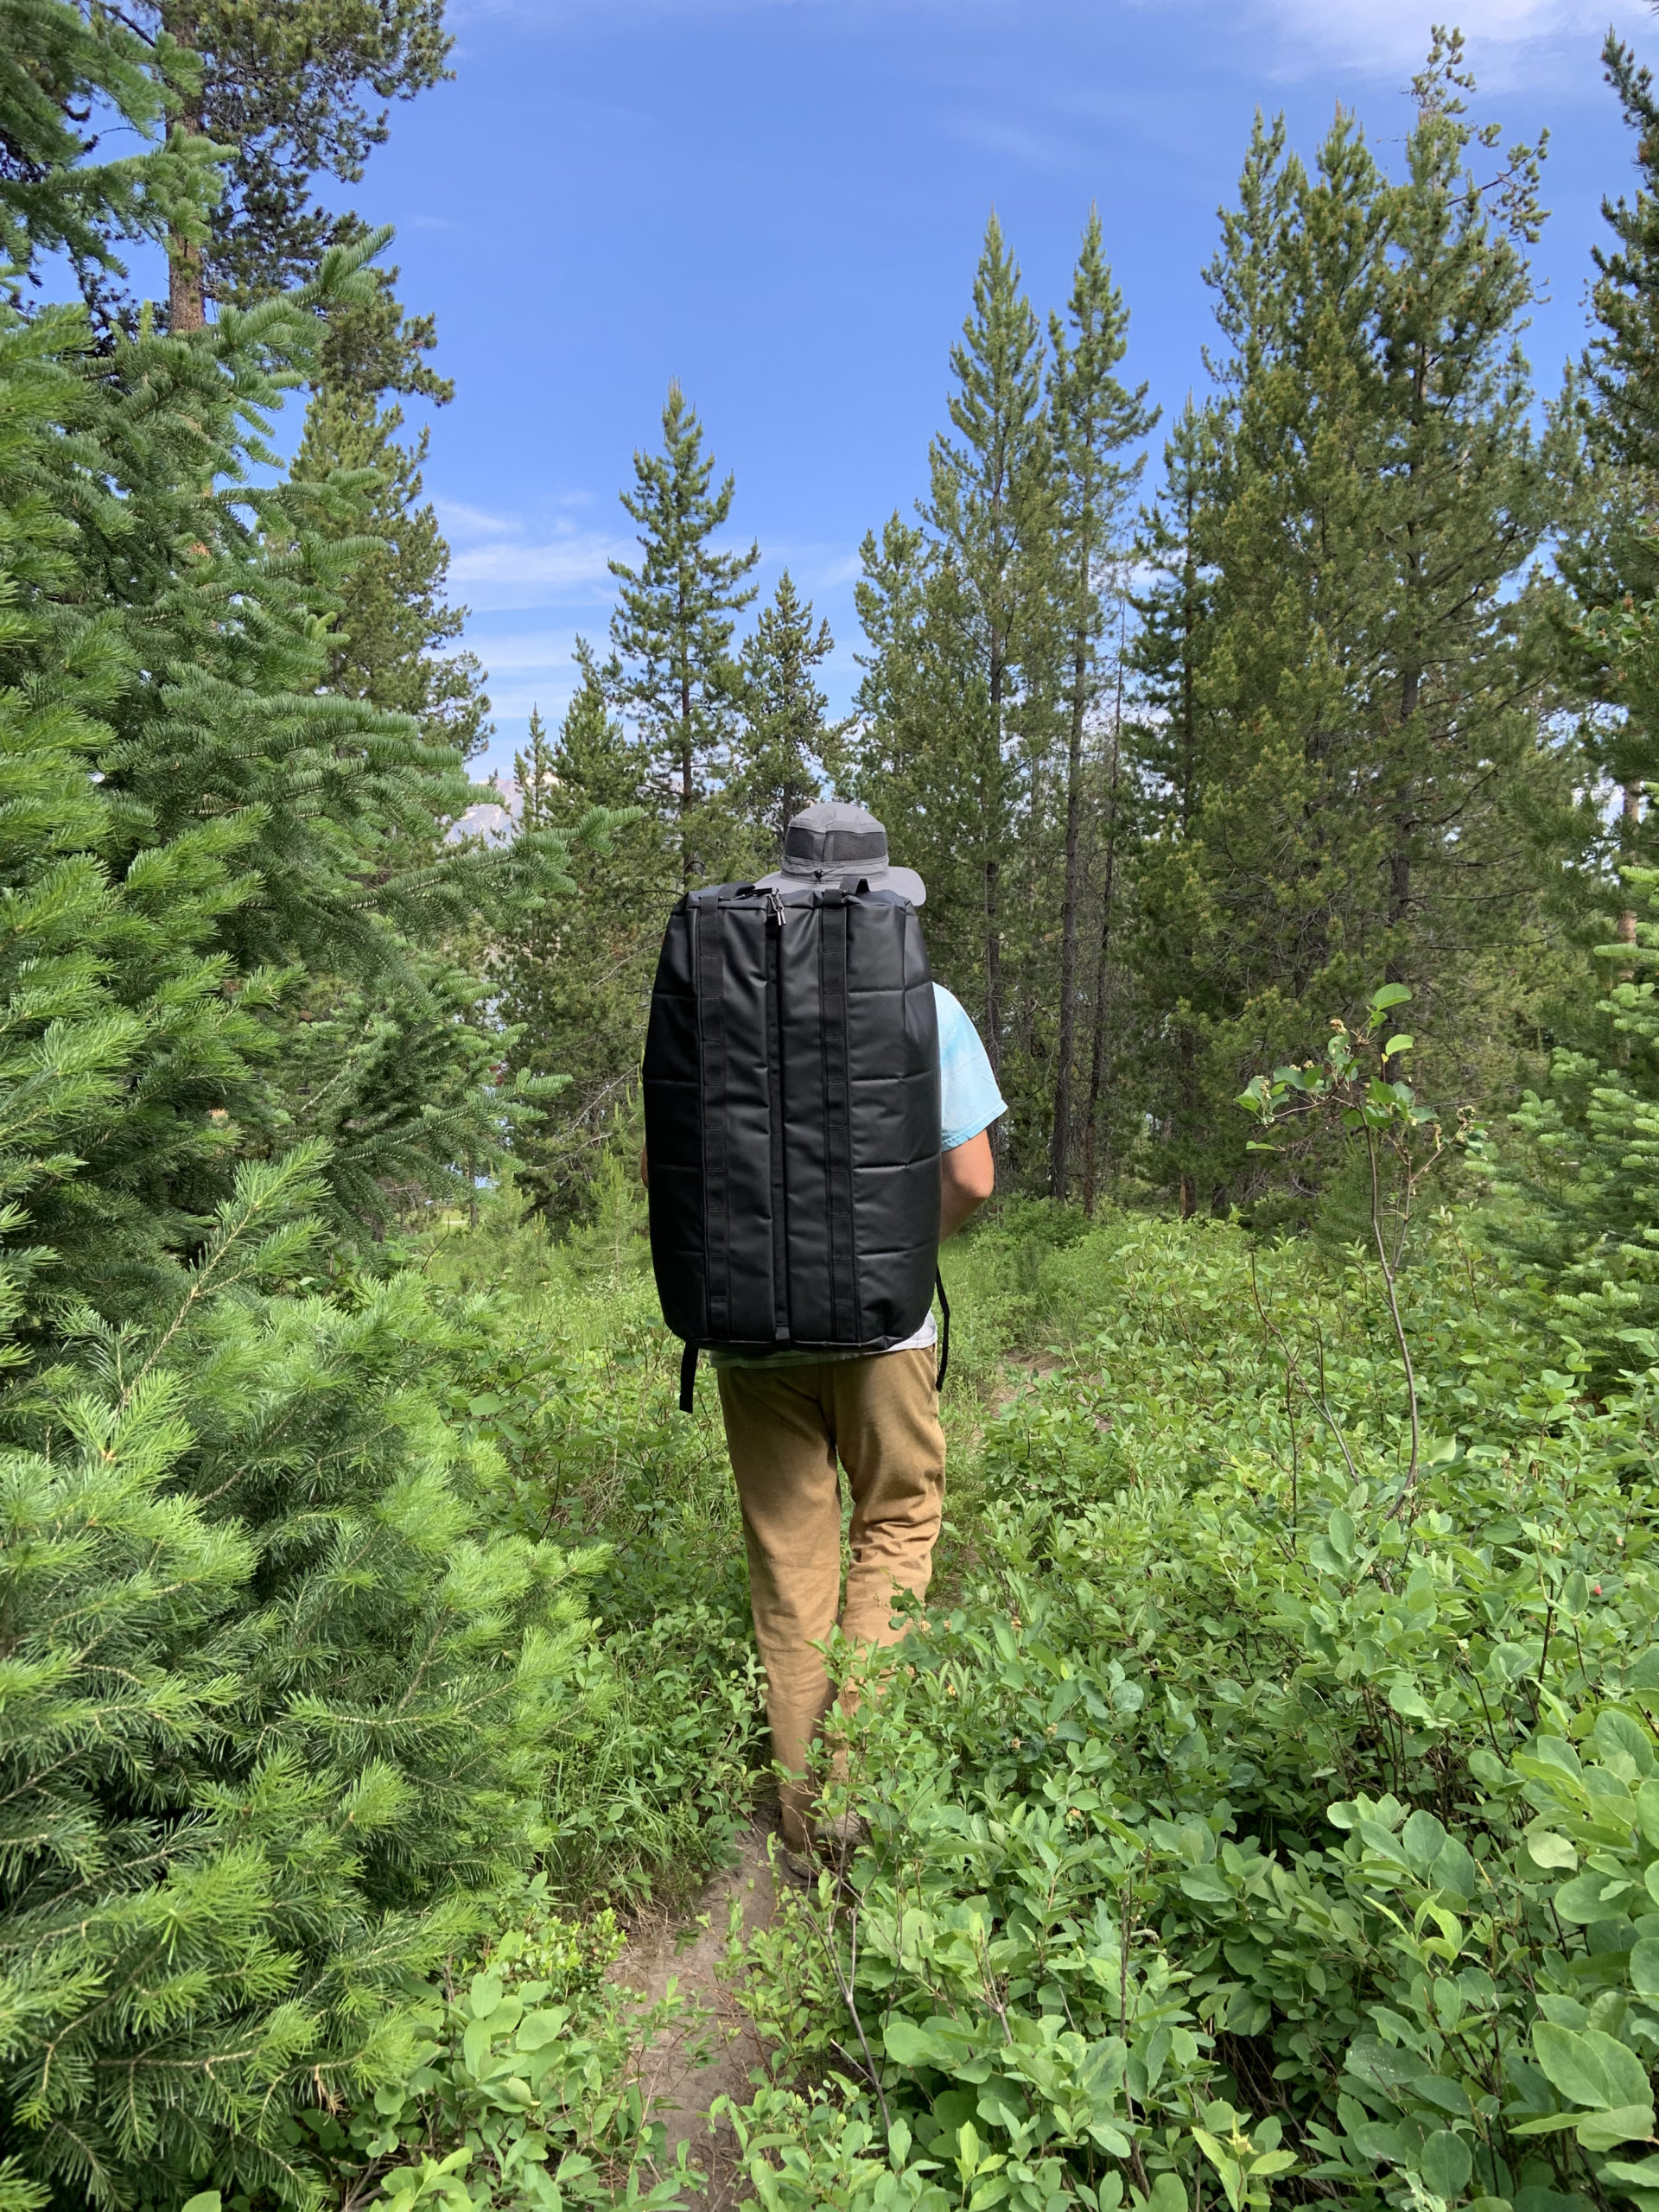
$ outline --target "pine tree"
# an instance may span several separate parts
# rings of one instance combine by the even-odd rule
[[[584,841],[573,855],[574,893],[531,914],[499,947],[502,1016],[517,1033],[506,1053],[512,1069],[561,1085],[543,1122],[526,1128],[514,1146],[520,1179],[545,1212],[565,1218],[582,1207],[598,1156],[621,1116],[630,1114],[663,921],[680,887],[676,845],[667,823],[640,800],[650,794],[649,754],[610,712],[601,675],[585,644],[578,644],[582,683],[565,711],[556,742],[550,742],[539,712],[531,714],[528,746],[513,764],[524,829]]]
[[[387,391],[423,396],[444,405],[454,387],[435,375],[423,357],[436,341],[431,318],[404,319],[392,288],[396,270],[375,273],[375,291],[366,302],[331,319],[291,477],[298,484],[351,483],[353,493],[338,493],[317,521],[325,537],[371,537],[379,542],[356,561],[332,635],[327,680],[330,690],[416,718],[427,738],[471,760],[487,745],[489,703],[476,655],[448,650],[462,635],[469,610],[446,601],[449,552],[431,505],[422,503],[422,468],[429,450],[430,429],[423,429],[411,444],[398,442],[404,418],[398,404],[383,405]]]
[[[1067,321],[1051,316],[1048,418],[1058,474],[1061,555],[1070,588],[1063,616],[1069,648],[1065,679],[1067,727],[1064,877],[1058,989],[1059,1012],[1049,1172],[1050,1194],[1064,1200],[1069,1189],[1077,993],[1077,968],[1084,871],[1084,741],[1102,686],[1103,588],[1116,553],[1120,512],[1143,464],[1123,460],[1124,448],[1147,436],[1158,414],[1147,405],[1145,384],[1131,394],[1114,373],[1127,348],[1128,312],[1103,256],[1099,212],[1091,207],[1068,306]],[[1116,875],[1116,793],[1108,802],[1109,880]],[[1110,893],[1101,952],[1103,969],[1109,956]],[[1091,1089],[1098,1096],[1098,1047]]]
[[[205,141],[219,149],[226,182],[205,239],[198,226],[169,226],[169,327],[183,334],[203,327],[210,302],[245,305],[315,276],[327,246],[353,243],[355,224],[315,205],[310,188],[319,173],[349,185],[361,181],[368,153],[388,137],[388,108],[369,104],[409,99],[442,80],[452,41],[443,28],[443,0],[387,0],[374,7],[358,0],[287,0],[276,8],[251,0],[143,0],[124,20],[179,86],[174,137],[182,148]],[[94,284],[88,297],[131,327],[131,303]]]
[[[843,730],[826,721],[827,701],[813,674],[834,648],[828,621],[815,622],[811,602],[802,601],[787,569],[780,575],[772,603],[763,609],[742,650],[741,661],[742,715],[726,799],[752,843],[757,874],[777,866],[788,823],[794,814],[823,795],[825,781],[833,782],[841,762]]]
[[[182,248],[200,245],[219,186],[205,146],[187,142],[162,149],[172,80],[181,60],[171,40],[149,41],[109,10],[83,11],[60,0],[5,0],[0,10],[0,258],[15,304],[21,284],[39,283],[39,263],[61,252],[93,290],[124,277],[121,242],[175,237]],[[102,125],[111,120],[134,134],[143,151],[98,161]]]
[[[247,500],[252,452],[236,424],[307,366],[310,313],[289,301],[190,340],[144,334],[92,364],[80,311],[0,312],[0,880],[10,921],[1,959],[0,1426],[10,1539],[0,1552],[10,1690],[0,1715],[0,2049],[8,2202],[27,2207],[177,2203],[206,2183],[298,2207],[316,2193],[295,2111],[402,2077],[412,2059],[407,1988],[485,1923],[492,1887],[537,1847],[542,1775],[575,1713],[569,1683],[582,1632],[555,1550],[490,1533],[477,1503],[483,1465],[440,1411],[462,1348],[407,1272],[336,1305],[289,1287],[328,1263],[324,1147],[250,1122],[270,1097],[271,1008],[313,949],[385,969],[407,957],[391,908],[375,906],[373,862],[454,779],[401,724],[319,693],[315,637],[339,570],[298,558],[283,487]],[[461,880],[403,887],[400,912],[499,899],[466,855]],[[349,258],[324,267],[324,297],[350,294]],[[525,851],[542,885],[556,840],[544,832]]]
[[[703,453],[702,423],[674,382],[663,412],[663,450],[634,455],[635,489],[621,495],[623,507],[638,525],[641,556],[638,569],[611,562],[620,588],[611,630],[613,664],[607,683],[620,703],[633,712],[649,750],[655,795],[677,815],[683,880],[718,873],[726,840],[722,827],[708,804],[712,785],[726,770],[737,723],[741,690],[740,673],[730,651],[737,614],[754,600],[757,588],[747,581],[759,561],[759,547],[725,552],[712,542],[728,520],[735,486],[731,475],[711,493],[715,460]]]
[[[1602,933],[1599,918],[1611,906],[1622,938],[1634,943],[1637,915],[1611,880],[1618,869],[1653,860],[1646,794],[1659,776],[1659,735],[1651,700],[1630,690],[1619,620],[1625,604],[1646,605],[1659,596],[1659,553],[1653,521],[1659,498],[1659,314],[1654,291],[1659,264],[1659,111],[1649,71],[1623,41],[1610,34],[1603,52],[1604,67],[1635,142],[1639,184],[1633,198],[1602,202],[1612,243],[1593,250],[1592,301],[1599,328],[1584,360],[1579,402],[1587,448],[1586,481],[1580,487],[1580,525],[1563,546],[1559,565],[1572,590],[1563,627],[1567,679],[1588,709],[1581,733],[1588,766],[1618,794],[1612,822],[1592,842],[1590,940]]]
[[[1221,494],[1219,472],[1225,448],[1225,429],[1189,397],[1164,449],[1164,480],[1157,499],[1143,513],[1135,552],[1148,583],[1131,599],[1138,620],[1130,652],[1138,685],[1126,737],[1133,776],[1145,790],[1148,835],[1137,859],[1138,914],[1131,963],[1147,995],[1169,1012],[1147,1034],[1147,1048],[1158,1179],[1172,1183],[1184,1219],[1194,1212],[1210,1116],[1198,1075],[1201,1024],[1220,1007],[1205,955],[1210,920],[1205,876],[1192,841],[1206,785],[1209,706],[1202,662],[1212,636],[1213,582],[1203,550]]]
[[[1057,550],[1050,452],[1043,403],[1043,343],[1037,318],[1020,289],[1019,270],[993,213],[974,280],[972,308],[950,359],[957,385],[947,405],[956,439],[936,437],[930,454],[930,496],[925,515],[937,548],[930,616],[944,629],[942,656],[956,675],[959,764],[964,772],[980,905],[985,1041],[994,1070],[1001,1070],[1005,1039],[1003,975],[1005,874],[1016,853],[1017,823],[1027,788],[1020,758],[1020,740],[1042,743],[1055,692]]]
[[[1577,531],[1560,562],[1572,596],[1560,611],[1567,679],[1589,711],[1581,729],[1582,757],[1596,815],[1576,879],[1579,931],[1601,974],[1589,1016],[1563,992],[1547,1086],[1525,1096],[1514,1121],[1522,1144],[1503,1161],[1510,1211],[1501,1231],[1548,1287],[1560,1328],[1594,1353],[1606,1375],[1630,1363],[1626,1332],[1659,1324],[1659,1287],[1652,1225],[1658,1217],[1659,1017],[1655,1014],[1659,925],[1659,882],[1652,864],[1651,790],[1659,769],[1659,114],[1649,72],[1611,35],[1603,54],[1608,77],[1635,137],[1640,185],[1633,199],[1603,203],[1613,244],[1596,252],[1592,300],[1599,327],[1584,362],[1581,415],[1590,462]]]
[[[1421,78],[1402,179],[1383,176],[1350,118],[1338,117],[1310,175],[1284,148],[1282,130],[1258,127],[1211,279],[1225,340],[1211,493],[1194,516],[1208,600],[1203,639],[1192,646],[1202,784],[1184,858],[1185,938],[1199,945],[1204,976],[1192,995],[1204,1141],[1183,1173],[1219,1204],[1244,1167],[1243,1144],[1216,1109],[1252,1066],[1307,1049],[1309,1010],[1358,1002],[1385,971],[1409,978],[1419,1000],[1425,1064],[1454,1096],[1482,1096],[1514,1071],[1499,1041],[1516,1001],[1510,945],[1540,926],[1522,818],[1531,790],[1555,772],[1537,742],[1541,676],[1512,590],[1552,518],[1550,471],[1529,425],[1529,388],[1515,335],[1531,297],[1525,248],[1537,221],[1533,155],[1516,148],[1490,191],[1473,174],[1457,47],[1439,42]]]

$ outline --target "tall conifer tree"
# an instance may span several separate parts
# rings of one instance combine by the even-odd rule
[[[515,1148],[524,1180],[543,1210],[556,1217],[578,1211],[599,1150],[632,1097],[664,917],[679,888],[677,842],[670,824],[649,805],[651,764],[647,750],[610,711],[602,676],[585,643],[577,642],[580,683],[551,741],[538,711],[531,716],[528,746],[514,760],[521,829],[587,841],[572,849],[573,896],[537,908],[499,947],[502,1017],[513,1033],[507,1056],[511,1067],[562,1085],[542,1122],[521,1135]],[[608,824],[602,840],[593,837],[595,821]]]
[[[404,318],[395,295],[396,269],[378,275],[374,290],[361,304],[332,317],[291,474],[296,484],[350,483],[356,496],[320,499],[317,524],[328,537],[362,536],[378,541],[354,566],[334,631],[328,683],[341,694],[415,716],[431,740],[474,758],[489,741],[488,705],[477,656],[453,647],[462,635],[468,609],[448,604],[446,590],[450,553],[431,505],[423,501],[422,469],[430,447],[429,428],[405,442],[403,408],[387,394],[419,397],[444,406],[453,396],[453,385],[435,375],[425,358],[436,341],[431,318]]]
[[[703,453],[703,428],[677,382],[671,385],[663,415],[663,449],[634,454],[634,490],[621,494],[622,505],[639,527],[639,567],[611,562],[620,590],[611,627],[613,662],[607,680],[617,701],[633,714],[650,751],[654,789],[677,817],[683,881],[717,871],[724,835],[707,804],[712,782],[725,771],[739,714],[742,682],[731,650],[736,616],[757,594],[749,578],[760,558],[758,544],[745,550],[725,550],[714,542],[728,520],[735,486],[730,474],[713,491],[714,458]]]
[[[1143,385],[1131,393],[1114,373],[1127,348],[1128,312],[1103,257],[1099,212],[1091,207],[1065,319],[1051,315],[1048,416],[1056,472],[1065,660],[1063,677],[1065,721],[1065,858],[1058,987],[1059,1009],[1049,1170],[1050,1195],[1064,1199],[1069,1186],[1077,995],[1077,966],[1084,869],[1084,741],[1102,683],[1103,592],[1116,554],[1121,511],[1143,463],[1125,459],[1125,448],[1142,440],[1157,420]]]
[[[1387,969],[1409,978],[1420,999],[1427,1067],[1463,1096],[1491,1080],[1466,1043],[1503,1028],[1483,995],[1512,994],[1502,950],[1533,911],[1518,811],[1528,785],[1548,772],[1535,745],[1540,683],[1512,591],[1551,518],[1549,476],[1529,426],[1529,390],[1516,335],[1531,297],[1525,248],[1537,222],[1533,155],[1514,149],[1491,190],[1474,176],[1456,41],[1440,41],[1415,88],[1418,112],[1397,182],[1381,173],[1351,119],[1339,115],[1311,173],[1285,150],[1282,127],[1258,127],[1211,279],[1224,338],[1214,496],[1198,511],[1199,568],[1211,571],[1196,701],[1206,759],[1190,842],[1189,898],[1202,923],[1200,1089],[1217,1104],[1262,1057],[1306,1049],[1308,1010],[1355,1001]],[[1224,1121],[1211,1115],[1200,1182],[1224,1192],[1244,1161]]]
[[[972,845],[982,901],[984,1039],[994,1070],[1001,1067],[1004,1040],[1003,967],[1005,874],[1013,860],[1022,798],[1019,740],[1052,706],[1058,637],[1055,602],[1058,580],[1050,449],[1044,408],[1042,334],[996,215],[991,215],[974,283],[972,308],[950,359],[957,385],[947,404],[954,437],[936,437],[930,454],[930,496],[925,516],[939,551],[934,608],[949,629],[957,675],[961,760],[971,792]]]
[[[842,732],[827,722],[827,702],[814,674],[834,648],[828,621],[815,620],[811,603],[802,600],[786,569],[743,648],[741,660],[742,719],[727,799],[753,842],[755,859],[774,868],[791,816],[823,795],[826,777],[833,780],[840,758]]]

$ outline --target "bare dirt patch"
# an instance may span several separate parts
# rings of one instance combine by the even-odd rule
[[[651,2003],[665,1997],[671,1985],[699,2005],[702,2016],[677,2037],[658,2041],[646,2054],[641,2083],[667,2133],[665,2168],[674,2165],[681,2142],[709,2181],[702,2212],[729,2212],[742,2193],[743,2177],[730,2125],[709,2127],[709,2109],[721,2095],[745,2103],[751,2094],[750,2074],[762,2058],[753,2026],[716,1972],[727,1955],[733,1901],[739,1903],[743,1939],[770,1925],[779,1902],[766,1850],[769,1825],[757,1822],[741,1832],[735,1864],[713,1877],[699,1895],[688,1916],[643,1919],[611,1970],[611,1980]]]

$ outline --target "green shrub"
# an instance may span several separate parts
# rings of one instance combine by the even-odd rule
[[[308,1192],[297,1162],[244,1178],[203,1260],[147,1331],[87,1325],[81,1349],[10,1402],[0,1589],[9,1630],[0,1739],[5,1818],[0,1920],[9,2137],[35,2171],[95,2200],[170,2204],[203,2179],[305,2196],[312,2182],[282,2130],[291,2107],[374,2088],[406,2069],[413,2026],[404,1989],[488,1926],[491,1891],[542,1842],[541,1783],[549,1761],[591,1729],[585,1625],[571,1581],[593,1562],[483,1525],[475,1503],[492,1454],[446,1426],[429,1385],[453,1348],[448,1328],[413,1277],[397,1276],[358,1310],[258,1293],[257,1277],[294,1250],[281,1214]]]
[[[1658,1375],[1636,1376],[1599,1407],[1536,1359],[1536,1338],[1446,1223],[1400,1287],[1419,1365],[1424,1465],[1408,1510],[1392,1513],[1409,1446],[1390,1323],[1369,1274],[1288,1247],[1264,1262],[1236,1230],[1118,1224],[1071,1249],[1091,1276],[1096,1327],[1007,1404],[988,1435],[978,1571],[852,1728],[853,1796],[872,1828],[843,1892],[826,1880],[797,1941],[756,1955],[772,1981],[779,2061],[826,2086],[791,2103],[784,2082],[751,2113],[751,2179],[767,2202],[1161,2206],[1219,2191],[1238,2210],[1281,2188],[1406,2207],[1501,2202],[1529,2212],[1649,2197],[1659,1921],[1653,1711],[1659,1707],[1659,1571],[1653,1541]],[[813,1941],[838,1964],[804,1970]]]

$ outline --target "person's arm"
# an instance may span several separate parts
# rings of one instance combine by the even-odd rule
[[[956,1234],[992,1195],[995,1183],[995,1162],[988,1131],[982,1131],[964,1143],[941,1153],[941,1240]]]

